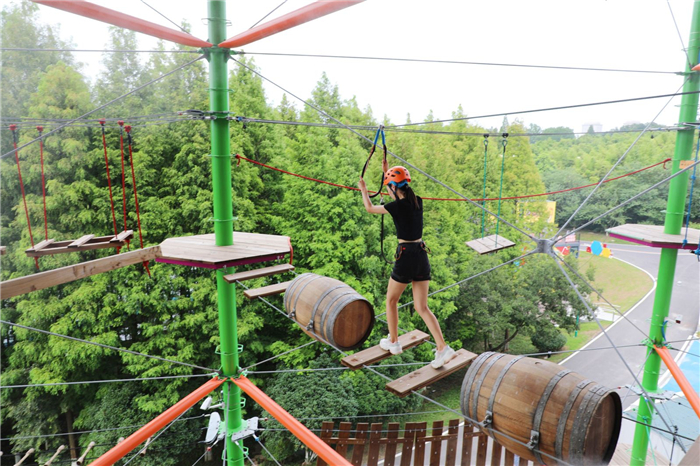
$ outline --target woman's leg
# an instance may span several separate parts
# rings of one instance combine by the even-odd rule
[[[424,321],[433,337],[438,351],[442,351],[446,345],[439,323],[437,319],[428,307],[427,301],[429,288],[429,280],[423,281],[413,281],[412,283],[414,303],[414,307]]]
[[[398,302],[401,295],[407,286],[407,284],[398,282],[390,278],[387,289],[386,302],[386,314],[390,337],[391,342],[394,343],[398,340]]]

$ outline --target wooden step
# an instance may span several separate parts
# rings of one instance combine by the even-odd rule
[[[72,248],[80,247],[86,243],[90,240],[96,236],[93,234],[87,234],[89,235],[85,235],[69,244],[67,247]]]
[[[133,237],[133,230],[126,230],[121,232],[116,236],[114,238],[109,241],[115,243],[120,243],[125,241]]]
[[[39,251],[49,246],[56,241],[53,239],[46,239],[48,240],[44,240],[37,244],[32,248],[30,248],[34,251]]]
[[[514,246],[515,243],[499,235],[493,235],[482,238],[478,238],[465,243],[481,255],[491,253]]]
[[[244,295],[249,299],[251,299],[284,293],[291,282],[292,281],[288,281],[267,286],[255,289],[251,289],[244,291]]]
[[[288,263],[257,269],[226,275],[223,278],[229,283],[234,283],[238,281],[243,281],[258,278],[291,271],[296,268],[292,265]]]
[[[364,365],[368,365],[393,356],[390,352],[382,349],[377,345],[370,348],[366,349],[345,357],[340,362],[353,370],[361,369]],[[400,335],[399,340],[404,350],[417,346],[428,340],[431,336],[419,330],[414,330],[410,332]]]
[[[386,389],[402,398],[408,395],[413,391],[424,387],[455,372],[460,369],[465,367],[471,363],[478,355],[461,348],[450,361],[446,363],[439,369],[435,369],[429,364],[386,385]]]

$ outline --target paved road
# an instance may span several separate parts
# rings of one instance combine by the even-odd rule
[[[669,323],[666,333],[668,341],[684,340],[694,333],[698,326],[698,315],[700,308],[700,264],[693,253],[681,251],[678,256],[677,266],[669,316],[682,315],[681,324]],[[591,379],[611,387],[616,387],[634,383],[634,378],[613,349],[605,350],[596,351],[583,351],[564,361],[563,365]],[[622,319],[611,326],[606,332],[614,343],[619,346],[639,344],[648,332],[654,297],[652,292]],[[609,244],[615,257],[630,263],[646,271],[656,280],[661,250],[642,246]],[[619,348],[631,370],[638,374],[645,361],[645,349],[641,347]],[[601,336],[587,347],[587,349],[611,347],[611,343],[605,336]],[[629,396],[625,401],[625,407],[635,401],[637,397]],[[680,348],[683,344],[679,342],[675,345]],[[627,390],[620,392],[623,397]]]

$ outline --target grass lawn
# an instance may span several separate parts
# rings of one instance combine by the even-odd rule
[[[580,253],[578,264],[583,276],[592,267],[595,272],[595,278],[591,284],[613,304],[619,306],[619,310],[624,313],[640,300],[653,287],[653,281],[646,273],[624,262],[617,260],[585,253]],[[590,299],[595,303],[605,302],[595,294]]]

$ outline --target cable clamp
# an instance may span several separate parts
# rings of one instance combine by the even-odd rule
[[[488,426],[492,424],[493,420],[493,414],[492,412],[487,410],[483,421],[476,423],[482,428],[488,428]]]
[[[312,330],[314,326],[314,321],[312,320],[310,320],[306,327],[306,330]]]
[[[242,440],[249,437],[253,436],[258,429],[258,424],[259,418],[255,417],[245,421],[247,426],[242,430],[231,434],[231,441],[235,441]]]
[[[526,445],[526,446],[529,450],[533,450],[538,447],[540,435],[538,431],[536,431],[532,430],[531,433],[529,441]]]

